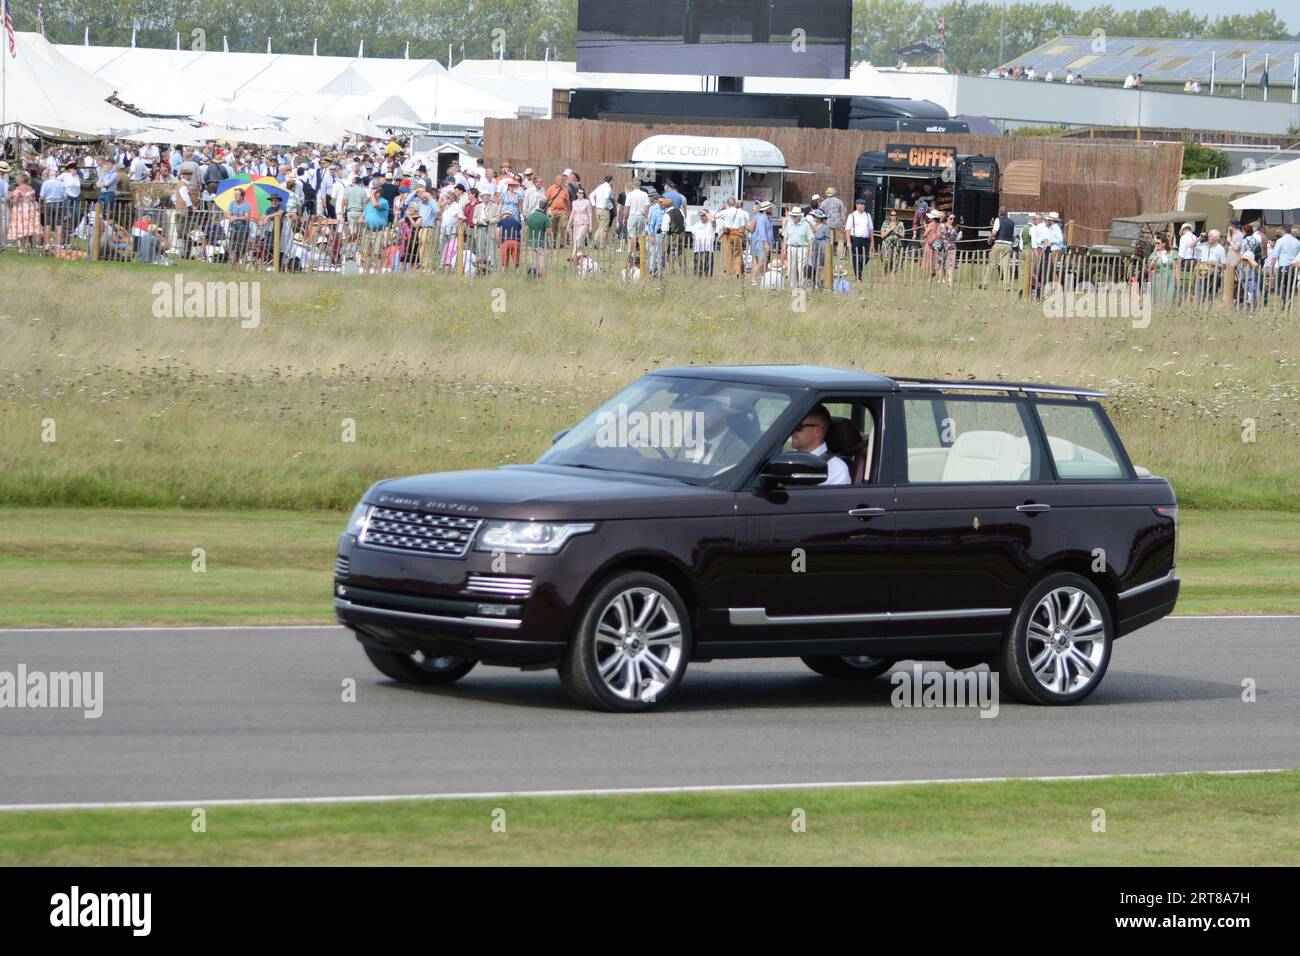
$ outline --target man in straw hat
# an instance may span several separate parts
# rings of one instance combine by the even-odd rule
[[[792,289],[803,285],[806,266],[808,262],[809,250],[813,237],[813,230],[804,220],[802,208],[796,205],[789,212],[789,221],[783,235],[785,246],[786,263],[789,283]]]
[[[752,282],[756,284],[764,277],[771,258],[774,235],[770,216],[774,205],[765,199],[754,206],[754,214],[747,227],[749,235],[750,251],[753,258],[753,275]]]
[[[833,249],[833,254],[838,257],[842,254],[847,254],[848,243],[845,233],[845,223],[847,215],[847,210],[843,201],[839,198],[837,189],[833,186],[828,186],[819,207],[820,210],[826,213],[826,224],[830,230]]]

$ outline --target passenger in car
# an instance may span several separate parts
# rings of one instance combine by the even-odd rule
[[[818,404],[804,416],[800,425],[796,426],[791,435],[790,442],[796,451],[804,452],[818,456],[827,462],[827,478],[823,485],[849,485],[851,481],[848,467],[842,459],[830,452],[826,439],[832,416],[824,405]]]

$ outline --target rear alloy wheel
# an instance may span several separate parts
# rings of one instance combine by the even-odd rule
[[[848,656],[807,656],[800,658],[809,668],[821,675],[838,680],[863,681],[871,680],[889,671],[896,662],[896,660],[864,655],[852,655]]]
[[[1028,593],[1018,609],[994,663],[1011,697],[1026,703],[1049,704],[1073,704],[1086,698],[1100,684],[1109,663],[1114,630],[1107,601],[1094,584],[1080,575],[1064,572],[1047,576]]]
[[[423,685],[443,685],[453,683],[468,674],[478,663],[475,659],[446,655],[431,655],[420,652],[406,652],[401,650],[363,645],[366,656],[381,673],[394,680],[404,683]]]
[[[599,710],[633,712],[648,710],[669,697],[678,686],[687,667],[691,637],[688,611],[674,588],[659,576],[643,572],[627,572],[614,575],[585,601],[560,668],[560,676],[567,692],[576,702]]]

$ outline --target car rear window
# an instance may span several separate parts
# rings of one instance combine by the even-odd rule
[[[987,482],[1033,481],[1046,468],[1038,460],[1037,448],[1028,438],[1025,413],[1020,402],[1012,399],[945,397],[914,397],[904,399],[904,414],[907,437],[907,480],[912,483]]]
[[[1048,445],[1060,479],[1111,479],[1128,477],[1120,455],[1101,416],[1101,410],[1093,403],[1079,402],[1064,404],[1037,402],[1036,408],[1048,438]]]

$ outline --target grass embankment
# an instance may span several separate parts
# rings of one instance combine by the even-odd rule
[[[541,284],[514,279],[368,278],[204,272],[202,277],[260,281],[260,325],[245,330],[238,319],[154,318],[153,283],[172,280],[171,269],[58,262],[7,256],[0,272],[0,504],[313,510],[347,508],[371,481],[391,475],[532,460],[551,438],[647,369],[689,363],[815,362],[906,375],[1026,379],[1099,387],[1135,460],[1172,479],[1184,507],[1300,511],[1296,477],[1299,327],[1293,319],[1225,313],[1154,316],[1149,328],[1135,330],[1126,319],[1047,319],[1037,306],[976,292],[873,286],[865,298],[810,295],[806,312],[793,312],[789,295],[687,280],[632,286],[558,279]],[[504,290],[504,312],[493,311],[494,289]],[[1242,441],[1245,419],[1254,422],[1253,442]],[[347,419],[355,423],[355,442],[343,441]]]
[[[0,508],[0,627],[333,623],[329,585],[337,537],[347,516],[343,513],[234,512],[114,509],[44,509]],[[1178,567],[1184,583],[1178,613],[1300,613],[1300,513],[1190,512],[1184,515]],[[205,571],[193,571],[196,547],[204,550]]]
[[[914,785],[874,788],[584,797],[414,801],[316,806],[219,806],[206,809],[206,833],[193,833],[191,809],[74,811],[0,813],[0,865],[716,865],[739,864],[816,865],[1291,865],[1300,853],[1300,770],[1263,775],[1172,775],[1080,781]],[[800,809],[806,829],[794,832]],[[1093,826],[1104,812],[1104,833]]]

